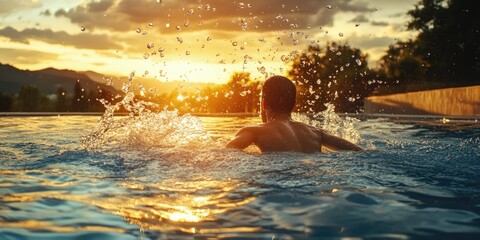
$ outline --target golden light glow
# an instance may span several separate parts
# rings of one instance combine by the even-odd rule
[[[205,82],[225,83],[234,71],[251,71],[253,79],[263,77],[266,72],[257,70],[264,67],[267,73],[284,74],[286,67],[280,56],[296,51],[302,51],[313,41],[322,43],[332,41],[347,42],[372,56],[371,61],[376,61],[393,42],[414,37],[414,33],[401,29],[407,20],[407,14],[399,15],[400,12],[406,13],[417,0],[393,1],[371,0],[364,8],[371,9],[376,8],[382,10],[369,13],[368,19],[360,24],[352,22],[354,18],[366,12],[344,11],[340,8],[329,12],[320,3],[314,14],[301,8],[308,7],[300,0],[296,9],[284,9],[274,3],[262,4],[252,4],[251,8],[239,8],[239,5],[231,2],[213,3],[206,9],[205,4],[187,3],[175,1],[153,3],[149,1],[138,1],[136,10],[128,8],[123,10],[119,5],[123,1],[113,1],[112,5],[103,11],[90,11],[88,7],[91,1],[40,1],[22,6],[18,11],[5,12],[0,29],[8,27],[12,28],[0,35],[1,48],[8,50],[8,54],[3,50],[0,62],[34,70],[51,67],[81,71],[91,70],[105,74],[126,76],[133,71],[144,73],[148,70],[150,77],[165,81],[179,80]],[[76,9],[84,18],[75,20],[69,11],[61,16],[52,13],[61,10]],[[385,24],[375,26],[369,22],[374,20]],[[186,13],[191,8],[196,10],[194,14]],[[225,13],[230,13],[231,18],[226,17]],[[240,24],[239,19],[243,19],[244,25]],[[268,12],[273,9],[279,12]],[[213,13],[214,8],[220,10]],[[31,23],[37,23],[33,28]],[[143,15],[139,16],[139,10]]]
[[[135,194],[129,195],[118,195],[110,197],[95,196],[95,192],[91,192],[87,195],[70,194],[66,191],[46,191],[10,194],[2,197],[3,201],[20,202],[33,202],[40,198],[49,198],[80,202],[99,207],[102,212],[123,216],[129,223],[137,225],[142,228],[163,231],[182,231],[188,233],[213,233],[235,231],[243,231],[247,232],[260,230],[256,228],[223,228],[219,229],[199,225],[200,228],[191,226],[186,229],[184,224],[199,224],[204,221],[215,221],[217,215],[253,201],[256,197],[249,197],[241,199],[233,199],[226,197],[245,183],[234,180],[217,181],[208,179],[193,181],[172,180],[166,180],[161,183],[146,185],[140,185],[134,182],[126,182],[119,185],[129,192],[135,192],[154,189],[164,192],[174,191],[182,194],[155,194],[141,197]],[[47,222],[35,221],[23,221],[15,223],[0,222],[0,226],[5,226],[48,230],[62,232],[83,230],[90,231],[109,231],[113,232],[124,231],[120,229],[98,228],[94,226],[87,226],[80,228],[60,227]],[[23,174],[22,177],[40,181],[41,185],[53,187],[65,186],[65,184],[39,178]],[[198,192],[210,192],[206,195],[197,195]]]

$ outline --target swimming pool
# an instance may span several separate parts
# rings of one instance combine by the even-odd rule
[[[409,119],[368,118],[348,121],[354,126],[348,131],[367,151],[359,153],[347,152],[308,154],[290,153],[260,154],[252,147],[246,153],[222,148],[223,144],[243,125],[259,123],[258,118],[214,117],[182,117],[172,112],[161,116],[151,116],[147,122],[126,118],[124,124],[98,129],[97,116],[0,117],[0,239],[205,239],[210,238],[253,239],[307,239],[368,238],[372,239],[447,238],[479,239],[480,232],[480,129],[475,121],[459,121],[433,120],[426,122]],[[88,151],[81,146],[80,139],[95,130],[103,133],[83,139],[83,145],[92,149]]]

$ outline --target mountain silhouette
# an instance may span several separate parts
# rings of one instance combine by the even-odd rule
[[[70,70],[62,70],[50,68],[35,71],[25,70],[21,70],[10,65],[6,64],[0,64],[0,92],[12,95],[18,93],[22,86],[29,85],[37,88],[45,94],[56,94],[58,88],[62,87],[68,92],[73,92],[74,85],[78,81],[85,90],[85,91],[94,90],[98,88],[103,88],[113,93],[117,92],[115,88],[92,80],[91,78],[84,74]]]
[[[17,94],[22,86],[29,85],[38,88],[43,94],[56,94],[59,87],[64,88],[67,92],[72,93],[74,85],[78,81],[86,91],[94,90],[98,88],[102,88],[116,94],[121,92],[123,84],[128,82],[128,78],[124,77],[110,76],[92,71],[85,71],[81,72],[65,69],[46,68],[41,70],[32,71],[28,70],[22,70],[8,64],[0,64],[0,92],[11,95]],[[132,86],[132,90],[137,94],[142,88],[146,91],[153,91],[158,94],[169,93],[176,91],[181,92],[194,92],[207,87],[215,86],[217,84],[211,83],[195,83],[183,81],[178,81],[162,82],[154,78],[140,77],[135,77]]]

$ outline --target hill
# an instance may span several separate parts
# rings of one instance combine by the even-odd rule
[[[217,84],[211,83],[196,83],[181,81],[177,81],[163,82],[153,78],[135,77],[134,80],[134,84],[133,88],[137,94],[141,85],[147,91],[151,89],[155,91],[158,94],[167,94],[177,90],[180,92],[185,92],[189,93],[197,91],[206,87],[212,87]],[[80,72],[86,75],[91,79],[99,83],[106,84],[111,84],[116,90],[121,91],[123,84],[127,82],[129,78],[125,77],[110,76],[91,71],[86,71],[84,72]]]
[[[10,65],[0,63],[0,93],[12,95],[18,93],[21,87],[25,85],[30,85],[35,87],[45,94],[56,94],[58,87],[64,88],[67,92],[72,93],[74,85],[78,80],[82,87],[87,91],[94,89],[101,88],[106,89],[113,93],[121,92],[123,84],[128,81],[127,77],[110,76],[92,71],[77,72],[72,70],[50,68],[34,71],[26,70],[22,70]],[[140,77],[135,77],[133,84],[134,91],[138,94],[141,88],[147,91],[154,91],[158,94],[169,93],[176,90],[180,92],[194,92],[207,87],[216,86],[212,83],[195,83],[180,81],[162,82],[156,79]]]
[[[60,70],[52,68],[43,69],[37,71],[21,70],[7,64],[0,64],[0,92],[12,95],[18,93],[21,87],[25,85],[29,85],[38,88],[43,93],[48,95],[51,94],[56,94],[58,88],[61,87],[69,92],[73,92],[73,89],[76,82],[79,81],[81,85],[86,91],[102,88],[108,90],[113,93],[117,92],[113,87],[94,81],[89,77],[87,75],[70,70]]]

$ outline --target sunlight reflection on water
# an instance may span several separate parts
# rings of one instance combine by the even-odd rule
[[[56,237],[65,239],[78,237],[126,239],[170,237],[177,238],[272,238],[272,236],[298,239],[326,237],[383,237],[395,235],[400,238],[447,236],[462,236],[471,238],[480,234],[477,224],[480,218],[477,181],[480,170],[480,132],[475,128],[456,131],[411,121],[396,123],[387,119],[369,119],[353,122],[362,137],[360,144],[370,142],[378,149],[360,153],[345,152],[324,154],[274,153],[268,154],[251,154],[201,144],[184,147],[155,147],[138,144],[109,143],[109,147],[89,152],[80,147],[79,138],[84,129],[94,129],[98,117],[33,117],[29,118],[3,118],[0,130],[0,152],[5,153],[0,160],[3,169],[0,173],[0,236],[18,238]],[[224,118],[200,117],[203,131],[219,145],[230,137],[242,126],[259,123],[257,118]]]

